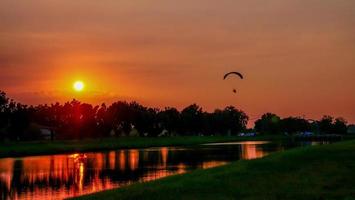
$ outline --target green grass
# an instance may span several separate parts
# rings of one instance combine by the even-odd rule
[[[282,140],[287,138],[283,136],[272,136],[244,137],[230,137],[222,136],[204,137],[193,136],[189,137],[175,137],[153,138],[131,137],[112,138],[70,141],[57,141],[51,142],[47,141],[39,142],[20,142],[0,143],[0,157],[13,157],[35,155],[42,155],[64,153],[98,151],[117,149],[122,148],[141,148],[163,146],[184,146],[215,142],[237,141],[250,140]]]
[[[185,199],[189,200],[202,199],[245,199],[249,200],[270,199],[280,200],[297,199],[304,200],[313,199],[317,200],[336,199],[342,199],[346,200],[355,199],[355,140],[328,145],[299,148],[283,152],[275,153],[261,159],[245,161],[239,161],[225,166],[204,170],[197,170],[193,172],[182,175],[173,176],[151,182],[134,184],[130,186],[119,189],[115,189],[77,198],[78,200],[103,199],[107,200],[114,199],[132,200],[135,199],[151,199],[162,200]]]

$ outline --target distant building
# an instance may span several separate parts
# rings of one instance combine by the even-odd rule
[[[349,125],[347,131],[348,134],[355,134],[355,125]]]
[[[55,127],[47,126],[35,123],[31,123],[27,129],[27,134],[34,138],[48,140],[54,140],[56,129]]]
[[[239,133],[238,136],[245,137],[253,137],[257,136],[257,134],[252,132],[248,133]]]
[[[139,133],[137,129],[133,127],[129,133],[128,136],[133,137],[138,137],[139,135]]]
[[[169,136],[169,131],[165,129],[163,130],[162,131],[158,136],[159,137],[164,137]]]
[[[38,125],[40,132],[42,138],[46,140],[53,140],[55,136],[55,128],[53,127],[48,126]]]

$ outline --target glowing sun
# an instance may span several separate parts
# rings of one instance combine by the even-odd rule
[[[85,86],[84,82],[80,81],[76,81],[75,83],[74,81],[73,88],[74,90],[78,92],[82,91],[83,90]]]

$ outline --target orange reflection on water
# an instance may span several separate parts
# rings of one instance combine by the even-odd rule
[[[116,157],[116,152],[112,151],[109,153],[109,161],[110,169],[115,169]]]
[[[177,166],[178,171],[177,169],[177,174],[181,174],[187,172],[187,166],[185,164],[181,163]]]
[[[221,161],[209,161],[207,162],[203,162],[202,165],[202,169],[206,169],[219,166],[227,164],[227,162]]]
[[[129,150],[129,162],[130,168],[132,171],[138,168],[139,156],[139,151],[137,150]]]
[[[123,171],[125,170],[126,162],[126,158],[125,153],[122,149],[120,152],[119,150],[119,168],[122,172]]]
[[[253,159],[260,158],[266,155],[266,154],[262,149],[258,148],[257,144],[250,142],[246,142],[242,145],[241,146],[241,158],[244,159],[248,160]]]
[[[208,148],[200,150],[190,149],[179,149],[166,147],[143,150],[134,149],[92,153],[65,155],[38,156],[19,158],[14,158],[0,159],[0,199],[61,199],[119,187],[136,182],[142,182],[149,181],[176,174],[180,174],[196,168],[209,168],[223,165],[232,160],[258,158],[267,154],[254,143],[245,143],[234,148],[232,152],[226,152],[228,148],[221,147],[224,151],[217,151],[223,159],[217,160],[211,157],[215,148]],[[231,156],[224,160],[226,155]]]
[[[0,163],[0,181],[4,183],[3,185],[7,188],[6,189],[10,190],[12,177],[12,173],[11,173],[13,168],[14,162],[14,160],[12,159],[2,159],[2,161]],[[5,198],[0,198],[3,199]]]
[[[166,168],[168,156],[168,151],[169,151],[167,147],[162,147],[161,149],[160,147],[161,161],[161,166],[162,168]]]
[[[86,155],[74,154],[69,156],[64,155],[50,156],[42,156],[28,157],[20,159],[1,159],[0,164],[0,184],[7,187],[1,187],[0,193],[1,191],[0,199],[51,199],[55,197],[55,199],[62,199],[67,197],[80,195],[92,192],[91,188],[95,188],[98,184],[100,189],[112,188],[115,186],[110,182],[102,182],[99,176],[99,170],[91,176],[91,182],[86,186],[84,186],[85,170],[85,161]],[[66,185],[71,186],[66,189]]]

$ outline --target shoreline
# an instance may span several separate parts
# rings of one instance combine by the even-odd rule
[[[248,137],[232,136],[184,136],[152,138],[148,137],[126,137],[108,138],[94,139],[76,140],[52,141],[40,141],[18,142],[6,142],[0,143],[0,158],[36,156],[45,155],[66,154],[91,152],[106,151],[120,149],[127,149],[140,148],[182,146],[190,146],[211,143],[237,142],[242,141],[295,141],[295,136],[269,135],[265,135],[263,136]],[[341,139],[344,140],[355,139],[355,136],[345,136]],[[315,140],[305,140],[310,142]]]
[[[113,150],[120,149],[145,148],[153,147],[174,146],[188,146],[199,145],[209,143],[231,142],[246,141],[286,141],[293,138],[286,136],[262,136],[250,137],[228,136],[178,136],[176,137],[163,137],[159,138],[137,137],[124,137],[112,138],[92,139],[88,139],[80,141],[79,140],[57,141],[41,141],[19,142],[0,143],[0,158],[35,156],[45,155],[64,154],[77,153],[92,152]]]
[[[355,196],[355,187],[352,183],[355,178],[355,140],[350,140],[326,145],[305,147],[293,149],[282,152],[273,153],[263,158],[252,160],[241,160],[224,166],[203,170],[198,170],[188,173],[180,175],[175,175],[154,181],[143,183],[138,183],[125,187],[100,192],[72,198],[71,199],[85,200],[96,199],[122,199],[126,200],[141,199],[238,199],[330,199],[353,199]]]

